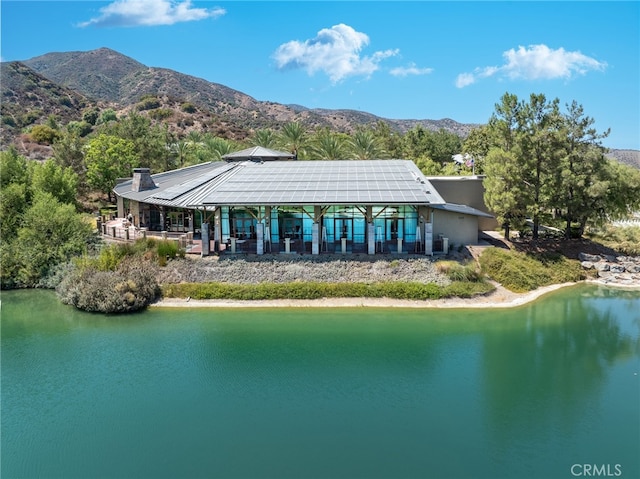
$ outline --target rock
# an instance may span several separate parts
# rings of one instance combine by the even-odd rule
[[[617,265],[610,265],[609,267],[609,271],[612,273],[623,273],[626,271],[624,266],[615,264]]]
[[[594,267],[594,263],[590,261],[582,261],[581,264],[584,269],[593,269]]]
[[[601,261],[601,257],[597,255],[587,254],[589,253],[582,253],[582,252],[578,254],[578,259],[581,261],[588,261],[593,263]]]
[[[602,272],[608,272],[610,269],[610,265],[607,263],[603,263],[599,262],[594,264],[594,267],[597,271]]]

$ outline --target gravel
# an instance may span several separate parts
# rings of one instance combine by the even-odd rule
[[[296,282],[360,282],[364,283],[387,282],[409,282],[432,283],[444,286],[451,283],[447,276],[437,271],[433,259],[422,256],[418,257],[386,258],[382,259],[356,255],[347,258],[331,256],[305,257],[285,257],[281,255],[265,255],[258,257],[225,257],[211,256],[202,258],[189,256],[171,261],[164,267],[158,269],[157,278],[160,284],[187,282],[223,282],[237,284],[255,284],[263,282],[279,283]]]

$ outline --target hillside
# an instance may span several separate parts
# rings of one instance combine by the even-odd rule
[[[29,138],[21,132],[31,125],[45,123],[50,116],[55,116],[59,123],[82,120],[83,112],[94,107],[111,108],[119,115],[126,114],[130,109],[144,110],[140,101],[149,96],[156,98],[156,117],[151,110],[149,115],[166,123],[170,131],[183,138],[190,130],[210,131],[221,137],[242,141],[255,130],[262,128],[277,128],[288,122],[297,121],[312,129],[325,126],[337,131],[352,132],[360,125],[372,125],[380,121],[387,123],[391,129],[403,133],[419,125],[431,130],[443,129],[465,138],[475,125],[459,123],[451,119],[386,119],[366,112],[343,109],[311,109],[301,105],[287,105],[266,101],[259,101],[246,94],[223,85],[168,69],[150,67],[108,48],[101,48],[93,51],[48,53],[22,62],[2,62],[0,82],[2,105],[0,131],[0,140],[3,146],[13,143],[33,158],[48,157],[51,148],[41,145],[25,144]],[[640,153],[636,150],[612,150],[608,155],[626,164],[640,169]],[[184,108],[185,103],[193,106],[188,113]]]
[[[43,123],[52,115],[56,117],[59,122],[65,124],[71,121],[77,121],[82,119],[82,110],[96,105],[95,101],[91,100],[82,94],[51,81],[20,62],[2,62],[0,66],[1,92],[1,102],[0,111],[2,119],[0,126],[0,140],[3,146],[12,143],[19,144],[29,140],[21,134],[23,128],[35,123]],[[48,151],[43,146],[41,156],[48,157]]]
[[[149,94],[187,101],[219,117],[222,121],[233,122],[237,127],[249,130],[259,128],[275,127],[291,121],[298,121],[312,128],[326,126],[336,130],[350,132],[358,125],[375,123],[380,120],[386,121],[393,129],[404,132],[418,124],[434,130],[442,128],[465,136],[474,125],[461,124],[451,120],[394,120],[384,119],[369,113],[350,110],[309,109],[301,106],[285,105],[267,101],[259,101],[243,93],[223,85],[163,68],[149,67],[106,47],[88,52],[49,53],[26,61],[23,63],[53,81],[97,100],[112,102],[124,107],[133,105],[143,96]]]
[[[612,149],[608,152],[607,156],[615,159],[622,163],[635,168],[640,169],[640,150],[618,149]]]

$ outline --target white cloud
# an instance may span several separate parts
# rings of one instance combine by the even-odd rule
[[[584,75],[591,70],[602,71],[607,67],[606,62],[600,62],[577,51],[572,52],[562,49],[551,49],[544,44],[532,45],[527,48],[519,46],[517,50],[511,49],[503,53],[505,64],[499,67],[492,67],[476,68],[473,73],[461,73],[456,80],[456,87],[461,88],[474,83],[479,79],[497,75],[511,79],[537,80],[542,79],[556,79],[560,78],[568,80],[577,75]]]
[[[100,16],[79,24],[80,27],[95,26],[103,27],[112,26],[146,26],[171,25],[176,23],[202,20],[208,18],[216,18],[225,14],[225,10],[221,8],[206,9],[193,7],[190,0],[179,1],[171,0],[118,0],[100,9]]]
[[[429,74],[433,72],[433,68],[419,68],[412,62],[409,66],[405,67],[399,67],[391,69],[390,72],[391,75],[401,77],[405,77],[411,75],[424,75]]]
[[[369,37],[365,34],[357,31],[345,24],[340,24],[327,29],[320,30],[315,38],[302,42],[294,40],[280,45],[273,54],[277,69],[295,69],[300,68],[306,70],[308,74],[312,75],[319,71],[324,72],[334,84],[350,76],[369,76],[378,69],[378,65],[382,60],[398,54],[399,50],[376,51],[372,56],[360,56],[361,50],[369,44]]]

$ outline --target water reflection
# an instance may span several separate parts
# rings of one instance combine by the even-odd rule
[[[640,294],[585,286],[555,292],[536,303],[511,310],[266,309],[234,310],[152,310],[136,316],[114,317],[85,314],[60,305],[46,292],[9,293],[2,310],[2,477],[27,476],[102,477],[473,477],[569,477],[572,463],[620,463],[626,477],[638,476],[639,410],[638,366],[640,355]]]

